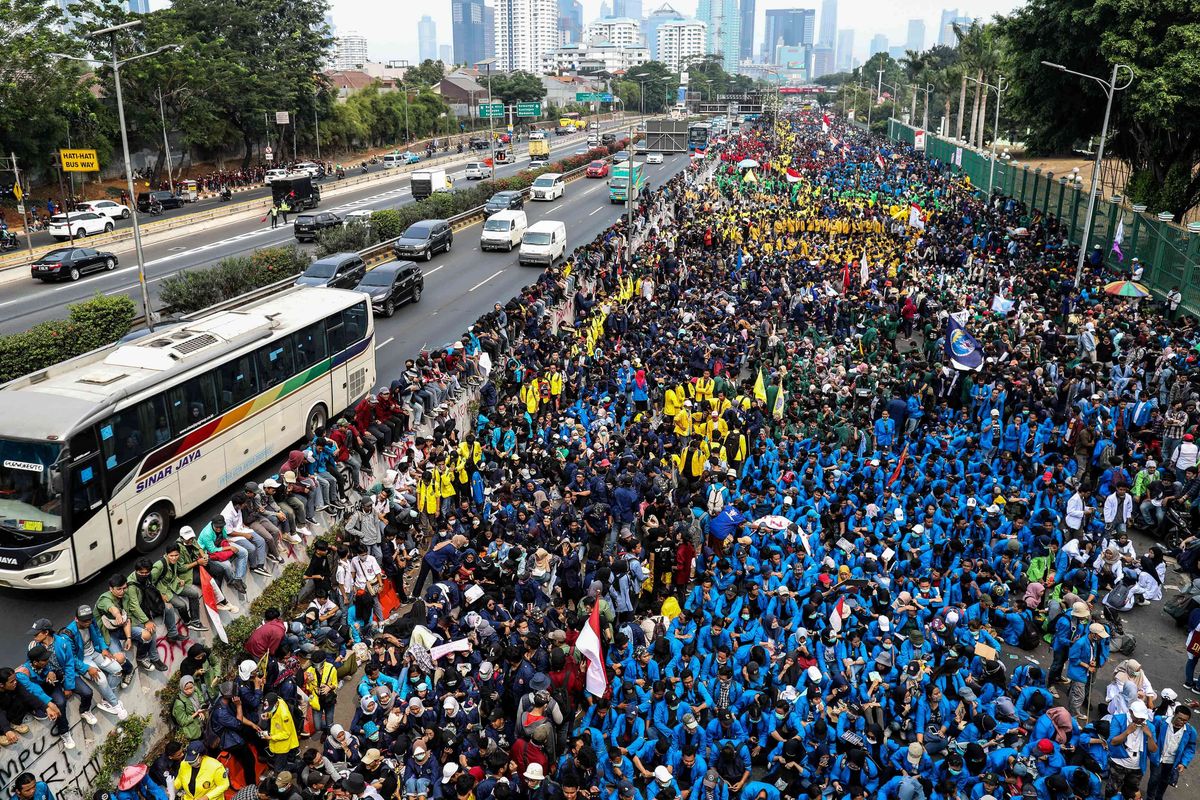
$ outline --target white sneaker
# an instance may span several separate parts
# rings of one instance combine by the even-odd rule
[[[99,710],[118,717],[122,710],[119,705],[113,705],[104,700],[96,701],[95,707]]]
[[[80,715],[84,722],[91,726],[95,726],[99,723],[97,717],[90,711],[80,712]]]
[[[312,536],[314,535],[311,529],[306,526],[302,527],[298,527],[296,531],[304,536]]]
[[[218,604],[217,608],[220,610],[235,614],[239,612],[239,608],[235,605],[228,602],[224,602],[219,604]]]
[[[303,544],[304,540],[298,535],[294,533],[289,533],[286,538],[290,542],[294,544]]]
[[[65,749],[69,750],[73,750],[76,748],[76,744],[70,732],[62,734],[61,740]]]

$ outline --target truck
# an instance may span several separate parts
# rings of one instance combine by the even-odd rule
[[[271,184],[273,203],[277,206],[284,202],[288,205],[290,211],[297,212],[316,208],[321,200],[319,187],[314,185],[311,177],[306,174],[289,173],[288,175],[274,178]]]
[[[537,139],[531,138],[528,145],[529,155],[531,166],[544,165],[548,163],[550,152],[549,143],[545,138]]]
[[[646,152],[676,153],[687,152],[687,144],[688,122],[684,119],[674,119],[661,118],[649,120],[646,125]]]
[[[411,176],[411,188],[413,199],[418,201],[426,199],[435,192],[451,191],[451,183],[442,167],[414,171]]]
[[[628,199],[631,203],[636,202],[646,183],[643,165],[626,162],[613,168],[609,182],[609,189],[610,203],[623,203]],[[632,190],[628,187],[632,186]]]

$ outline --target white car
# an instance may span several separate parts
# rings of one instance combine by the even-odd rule
[[[111,219],[128,219],[131,215],[130,209],[126,206],[110,200],[97,200],[95,201],[89,201],[76,204],[76,210],[82,212],[90,212],[106,216]]]
[[[662,164],[664,160],[663,154],[658,152],[652,152],[646,155],[646,164]]]
[[[304,173],[308,175],[314,179],[320,175],[322,168],[317,163],[305,161],[294,165],[290,170],[294,173]]]
[[[52,216],[47,230],[55,239],[62,241],[70,239],[72,232],[77,239],[90,235],[112,231],[114,227],[113,221],[107,216],[91,212],[72,212],[69,216],[65,214]]]
[[[264,176],[264,181],[265,185],[271,185],[276,178],[282,178],[288,176],[288,170],[284,169],[271,169],[266,172]]]

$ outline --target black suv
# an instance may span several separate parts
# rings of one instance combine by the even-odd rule
[[[446,220],[434,219],[417,222],[410,226],[394,244],[393,251],[398,260],[420,258],[429,261],[435,252],[441,251],[448,252],[452,249],[453,231]]]
[[[516,190],[508,190],[495,193],[484,205],[484,212],[489,215],[505,210],[520,209],[524,207],[524,197],[523,192]]]
[[[295,285],[306,286],[353,289],[361,281],[366,271],[363,259],[357,253],[345,252],[330,255],[311,263],[297,280]]]
[[[293,225],[295,238],[301,242],[315,240],[321,231],[331,228],[341,227],[344,222],[343,218],[333,212],[320,212],[309,214],[302,214],[296,217]]]
[[[419,266],[411,261],[397,261],[381,265],[367,272],[355,290],[366,294],[370,297],[373,308],[385,317],[392,317],[398,305],[406,301],[419,302],[423,291],[423,275]]]
[[[184,205],[184,200],[179,196],[169,191],[164,190],[160,191],[144,192],[138,194],[136,200],[136,207],[139,212],[148,212],[151,206],[152,200],[161,205],[163,209],[182,208]]]
[[[600,140],[602,144],[606,145],[615,143],[617,141],[617,137],[615,133],[603,133]]]

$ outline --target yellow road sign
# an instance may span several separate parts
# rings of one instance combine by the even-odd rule
[[[98,158],[95,150],[73,149],[60,149],[59,153],[63,171],[72,172],[89,172],[98,171]]]

